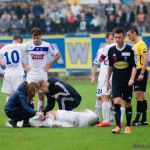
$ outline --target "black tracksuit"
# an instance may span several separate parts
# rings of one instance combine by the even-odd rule
[[[46,94],[47,98],[47,105],[44,110],[45,114],[48,110],[49,111],[53,109],[55,105],[55,101],[57,101],[58,105],[60,110],[71,110],[77,107],[80,103],[82,98],[81,97],[79,93],[70,85],[65,82],[59,80],[54,78],[51,78],[48,80],[49,84],[49,92]],[[55,100],[54,95],[57,95],[55,94],[59,94],[58,98],[56,99]]]

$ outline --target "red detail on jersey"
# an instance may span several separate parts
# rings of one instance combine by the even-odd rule
[[[44,54],[37,55],[33,54],[31,54],[32,59],[35,59],[33,60],[38,59],[36,60],[40,59],[43,59],[44,55]]]
[[[4,46],[7,44],[0,44],[0,49]]]
[[[103,63],[104,61],[104,65],[108,65],[108,60],[104,60]]]
[[[103,60],[107,57],[102,54],[100,57],[101,60]]]

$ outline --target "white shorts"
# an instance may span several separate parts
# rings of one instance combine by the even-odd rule
[[[13,94],[14,92],[18,87],[24,80],[24,77],[22,76],[5,76],[3,82],[1,93],[2,92],[6,94]]]
[[[33,75],[29,73],[27,73],[27,77],[26,80],[28,83],[33,82],[38,83],[40,79],[41,80],[46,80],[47,82],[48,78],[47,72],[45,75]]]
[[[96,96],[101,97],[103,95],[111,95],[111,90],[110,88],[107,92],[106,84],[103,82],[98,81],[97,92],[96,91]]]

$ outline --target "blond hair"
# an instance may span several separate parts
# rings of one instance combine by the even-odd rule
[[[46,81],[41,79],[40,81],[39,79],[38,86],[39,89],[42,88]]]

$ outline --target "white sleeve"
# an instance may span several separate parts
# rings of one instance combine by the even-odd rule
[[[49,44],[49,52],[53,54],[55,56],[59,51],[54,44]]]
[[[22,63],[28,64],[28,53],[27,52],[28,48],[27,43],[25,43],[21,45],[21,51],[22,55],[21,60],[24,62]]]
[[[25,53],[28,49],[28,44],[27,43],[23,43],[21,46],[22,53]]]
[[[103,53],[102,54],[106,57],[107,57],[110,46],[106,45],[104,48]]]
[[[99,63],[99,59],[102,52],[102,49],[99,49],[97,52],[96,56],[93,62],[93,63],[98,65]]]
[[[5,48],[1,48],[0,51],[0,59],[3,59],[4,55],[3,57],[4,53],[3,55],[3,49]]]

